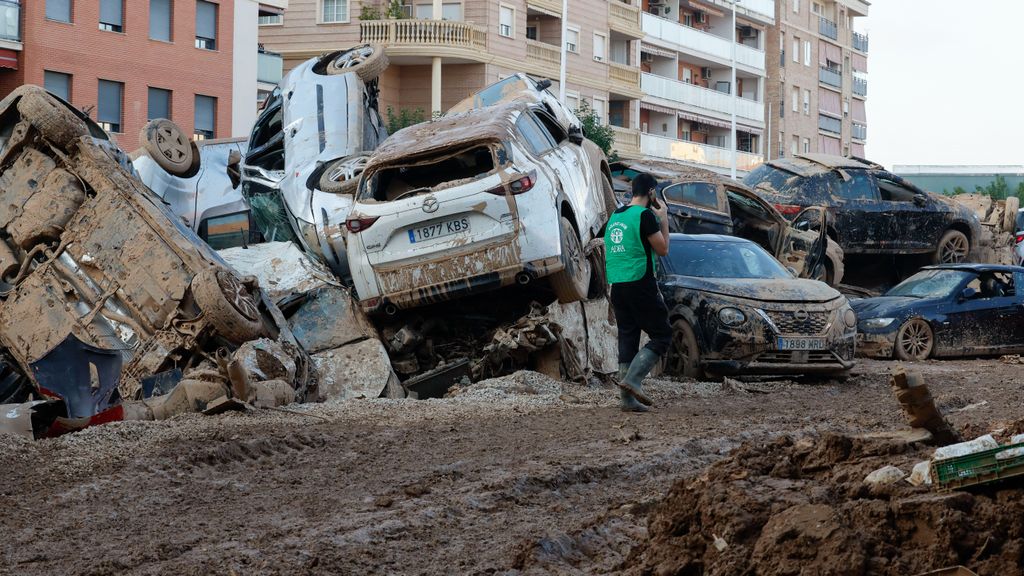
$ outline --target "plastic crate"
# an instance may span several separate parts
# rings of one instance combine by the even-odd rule
[[[1024,443],[1016,443],[997,447],[993,449],[938,461],[933,461],[931,465],[931,476],[934,483],[943,489],[949,489],[982,484],[1017,476],[1024,475],[1024,449],[1021,455],[999,460],[996,455],[1011,449],[1024,448]]]

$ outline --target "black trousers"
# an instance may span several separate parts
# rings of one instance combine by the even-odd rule
[[[618,331],[618,356],[620,364],[630,363],[638,352],[642,332],[647,334],[650,339],[645,347],[663,358],[666,354],[671,343],[672,329],[668,321],[668,310],[657,284],[653,281],[640,281],[612,285],[611,300],[616,319]]]

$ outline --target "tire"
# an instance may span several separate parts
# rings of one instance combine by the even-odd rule
[[[576,232],[570,221],[563,216],[560,220],[560,228],[561,258],[564,268],[550,277],[550,283],[560,303],[571,303],[585,299],[587,295],[591,277],[590,262],[585,256]]]
[[[60,102],[40,88],[36,88],[32,90],[27,90],[18,101],[17,108],[23,119],[27,121],[35,127],[45,139],[64,150],[68,150],[77,139],[89,133],[85,122]]]
[[[596,299],[609,295],[606,271],[604,253],[603,249],[595,249],[588,258],[590,265],[591,275],[587,295],[587,299]]]
[[[359,182],[359,178],[367,162],[369,157],[365,155],[359,155],[344,158],[334,161],[322,172],[319,182],[319,189],[324,192],[338,194],[354,194]]]
[[[148,122],[140,131],[139,140],[142,147],[155,163],[168,173],[175,176],[184,177],[195,168],[198,169],[198,151],[195,145],[175,123],[166,119],[156,119]]]
[[[613,213],[617,208],[617,203],[612,184],[602,172],[600,176],[602,187],[602,193],[605,205],[606,219],[610,218]]]
[[[949,264],[966,262],[970,252],[970,242],[965,234],[957,230],[950,229],[942,236],[932,257],[933,264]]]
[[[927,321],[921,318],[911,318],[902,324],[897,332],[894,351],[897,358],[904,361],[922,361],[927,359],[934,349],[934,333]]]
[[[671,344],[664,360],[664,372],[669,374],[682,376],[697,379],[705,378],[704,372],[700,365],[700,350],[693,329],[687,321],[682,319],[676,319],[672,325],[673,332]]]
[[[264,332],[262,320],[257,301],[241,281],[231,273],[224,270],[206,270],[196,275],[191,284],[192,293],[197,305],[216,332],[224,338],[236,345],[264,336]]]
[[[368,44],[364,44],[347,50],[332,53],[325,56],[326,64],[325,71],[327,75],[337,75],[354,72],[365,82],[373,81],[387,68],[389,61],[382,47]]]
[[[1020,201],[1018,197],[1010,196],[1005,201],[1003,224],[1003,230],[1012,234],[1016,232],[1016,220],[1017,214],[1020,208]]]

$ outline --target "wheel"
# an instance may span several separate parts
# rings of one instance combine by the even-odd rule
[[[970,243],[967,237],[961,232],[957,230],[947,230],[940,240],[932,259],[934,264],[949,264],[965,262],[970,252]]]
[[[333,53],[326,56],[327,62],[325,70],[327,75],[336,75],[354,72],[365,82],[373,81],[385,70],[389,63],[388,59],[382,47],[366,44],[343,51]]]
[[[192,281],[191,288],[197,305],[213,328],[223,337],[232,343],[239,344],[264,336],[262,320],[257,300],[241,281],[231,273],[224,270],[207,270],[198,274]]]
[[[900,360],[911,361],[926,360],[931,354],[934,347],[934,336],[931,327],[923,318],[912,318],[903,324],[898,330],[895,345],[895,354]]]
[[[139,138],[141,145],[148,155],[162,168],[171,175],[186,178],[193,176],[198,172],[199,164],[199,156],[197,147],[174,122],[167,119],[155,119],[147,123],[140,132]]]
[[[1018,197],[1014,196],[1006,197],[1004,208],[1003,228],[1005,232],[1013,233],[1017,232],[1016,225],[1016,220],[1017,214],[1020,208],[1020,201]]]
[[[354,194],[358,184],[359,178],[366,164],[369,157],[365,155],[358,155],[340,159],[335,161],[325,169],[321,175],[319,183],[319,189],[324,192],[340,194]]]
[[[563,216],[560,220],[561,258],[564,268],[550,277],[550,282],[559,302],[564,303],[570,303],[582,300],[587,296],[591,276],[590,263],[586,257],[576,232],[569,220]]]
[[[62,149],[66,150],[81,136],[88,134],[88,129],[85,122],[55,98],[47,93],[42,88],[34,87],[30,90],[26,89],[17,104],[17,108],[23,119],[29,122],[40,132],[43,137]]]
[[[680,375],[691,378],[700,379],[706,377],[700,365],[700,350],[693,329],[687,321],[682,319],[678,319],[672,323],[673,332],[672,340],[664,362],[665,366],[664,371],[669,374]]]
[[[595,299],[603,297],[608,294],[608,286],[606,272],[604,252],[603,248],[593,250],[588,259],[590,266],[591,273],[587,296],[588,299]]]

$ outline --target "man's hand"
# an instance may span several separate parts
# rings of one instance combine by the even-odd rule
[[[650,208],[655,214],[658,218],[660,223],[665,226],[667,222],[668,213],[668,209],[667,205],[663,199],[659,199],[657,203],[657,208],[655,208],[653,202]]]

